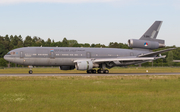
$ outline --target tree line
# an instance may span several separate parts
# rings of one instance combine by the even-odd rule
[[[116,48],[131,49],[127,44],[115,42],[110,42],[108,46],[98,43],[100,44],[98,44],[80,43],[79,44],[77,40],[69,40],[66,38],[65,37],[60,41],[55,42],[53,39],[52,41],[49,37],[45,42],[45,40],[41,38],[36,36],[32,37],[30,36],[26,36],[24,40],[23,39],[21,35],[17,36],[17,35],[7,35],[3,36],[0,36],[0,66],[3,67],[7,67],[7,63],[9,63],[3,59],[4,55],[8,53],[9,51],[17,48],[26,47],[30,47],[34,46],[36,47],[40,46],[47,47],[93,47],[112,48]],[[166,59],[159,59],[153,62],[155,66],[161,66],[163,63],[165,67],[166,66],[168,65],[168,64]],[[174,61],[175,60],[180,60],[180,48],[176,48],[178,49],[172,51]],[[143,64],[143,66],[151,66],[151,64],[150,62],[146,62],[148,63]],[[174,66],[180,66],[179,63],[173,63]],[[163,53],[163,55],[167,55],[168,57],[168,53],[166,52],[167,53]],[[11,66],[15,66],[15,64],[11,63]],[[171,47],[169,46],[165,48],[169,48]],[[175,46],[170,46],[172,47],[177,47]],[[164,47],[163,49],[165,49]],[[159,48],[158,50],[160,50]],[[19,66],[21,66],[20,64]]]

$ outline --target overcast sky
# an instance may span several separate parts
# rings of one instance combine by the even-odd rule
[[[154,21],[159,20],[163,21],[159,34],[157,38],[161,39],[165,39],[166,45],[169,46],[175,45],[180,47],[179,40],[180,42],[180,0],[0,0],[0,35],[5,36],[6,34],[11,35],[20,35],[24,38],[28,35],[33,37],[34,36],[40,37],[46,41],[49,38],[56,41],[61,41],[65,37],[68,39],[72,39],[76,40],[80,43],[99,43],[107,45],[111,42],[116,42],[127,43],[127,39],[136,39],[140,38],[145,31],[152,25]]]

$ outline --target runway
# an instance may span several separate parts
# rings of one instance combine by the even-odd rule
[[[88,74],[84,73],[80,74],[79,73],[75,74],[0,74],[0,78],[1,77],[9,76],[7,77],[12,76],[135,76],[150,75],[180,75],[180,73],[115,73],[111,74],[113,73],[107,74]]]

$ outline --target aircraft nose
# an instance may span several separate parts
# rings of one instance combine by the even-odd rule
[[[5,54],[4,58],[6,61],[10,61],[10,57],[6,55]]]
[[[7,60],[7,56],[5,54],[4,59]]]

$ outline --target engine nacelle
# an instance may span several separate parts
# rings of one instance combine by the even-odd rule
[[[165,47],[165,45],[163,44],[158,43],[160,42],[155,41],[141,40],[134,39],[130,39],[129,41],[128,39],[128,46],[132,48],[136,48],[149,49],[156,49],[161,47]]]
[[[71,70],[75,69],[75,66],[60,66],[60,70]]]
[[[93,67],[93,62],[91,61],[80,61],[76,62],[75,66],[77,70],[91,70]]]

